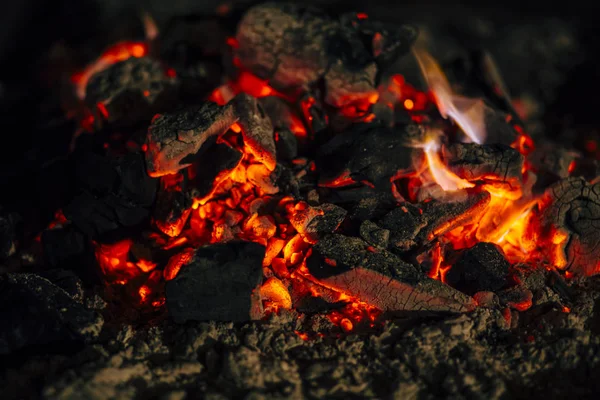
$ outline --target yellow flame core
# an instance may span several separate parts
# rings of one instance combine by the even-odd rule
[[[455,191],[461,189],[470,188],[475,186],[474,184],[459,177],[447,168],[441,159],[438,153],[439,147],[439,141],[435,138],[429,138],[424,145],[424,151],[428,165],[429,171],[438,185],[441,186],[444,191]]]

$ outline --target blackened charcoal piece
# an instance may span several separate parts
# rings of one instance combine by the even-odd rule
[[[279,4],[267,3],[253,7],[247,12],[239,23],[236,37],[240,46],[234,52],[243,65],[278,89],[307,88],[325,77],[326,102],[336,107],[340,107],[355,101],[366,100],[375,93],[375,79],[378,70],[373,56],[365,46],[357,30],[331,18],[319,9],[291,3]]]
[[[211,137],[225,133],[236,121],[232,106],[221,107],[211,102],[205,102],[200,105],[160,115],[154,118],[148,130],[147,141],[148,148],[146,154],[146,162],[149,176],[156,177],[175,173],[179,170],[192,164],[188,156],[196,154],[204,143]]]
[[[441,202],[436,200],[415,204],[403,203],[380,219],[377,223],[380,227],[390,230],[390,248],[400,251],[406,251],[430,242],[436,237],[445,233],[459,226],[467,224],[477,219],[485,210],[490,200],[490,195],[485,191],[467,196],[465,200],[452,202]]]
[[[113,159],[91,154],[79,154],[76,164],[77,175],[79,179],[80,193],[69,204],[64,210],[65,216],[78,228],[88,236],[93,238],[122,226],[129,227],[134,226],[144,221],[148,217],[156,195],[158,181],[149,177],[146,173],[143,156],[139,153],[132,153]]]
[[[360,226],[359,231],[361,238],[370,244],[374,246],[385,250],[388,246],[390,237],[390,231],[382,228],[373,222],[368,220],[363,222]]]
[[[228,176],[240,163],[243,157],[243,153],[224,143],[213,144],[196,157],[195,165],[196,169],[196,175],[194,178],[194,197],[202,198],[209,194],[214,187]]]
[[[245,148],[272,171],[276,164],[275,145],[273,137],[273,130],[269,119],[254,97],[242,94],[237,96],[225,106],[221,107],[211,102],[205,102],[200,105],[160,115],[154,118],[148,130],[146,160],[148,173],[152,178],[175,173],[179,170],[191,165],[192,156],[197,153],[209,138],[223,134],[237,122],[241,131]]]
[[[184,227],[191,212],[191,208],[193,203],[192,197],[188,191],[178,187],[176,188],[162,188],[158,192],[157,199],[153,213],[153,220],[156,226],[165,234],[172,237],[178,236]]]
[[[542,198],[542,211],[540,217],[540,232],[548,242],[548,246],[543,246],[542,251],[562,269],[566,269],[578,275],[590,276],[600,273],[600,182],[593,185],[580,178],[571,177],[560,181],[547,189]],[[557,250],[560,254],[557,260]]]
[[[557,181],[569,177],[571,172],[576,172],[572,163],[576,163],[577,153],[564,148],[563,145],[559,145],[546,141],[540,140],[536,140],[536,146],[533,152],[528,158],[535,169],[538,179],[536,183],[538,187],[546,188]]]
[[[170,106],[176,98],[176,79],[168,76],[160,62],[144,57],[140,58],[132,57],[125,61],[117,63],[91,77],[86,88],[86,102],[91,109],[96,110],[97,115],[110,123],[128,125],[150,119],[153,114]]]
[[[97,313],[87,310],[70,296],[67,292],[44,278],[33,274],[9,274],[0,277],[0,334],[0,354],[6,354],[24,347],[55,342],[88,341],[97,338],[103,325],[103,318]]]
[[[521,286],[516,286],[501,291],[497,293],[501,303],[506,305],[513,309],[520,311],[525,311],[531,307],[533,300],[533,296],[532,292],[528,289]]]
[[[52,283],[62,289],[70,295],[72,299],[81,304],[83,304],[85,296],[83,282],[72,271],[61,269],[51,269],[53,270],[42,271],[39,275],[44,278],[49,280]]]
[[[60,267],[64,268],[68,265],[73,267],[79,261],[86,251],[87,245],[86,240],[82,232],[71,225],[62,228],[46,230],[41,233],[41,241],[43,245],[45,261],[52,267]]]
[[[287,129],[281,129],[276,131],[275,135],[276,143],[276,150],[278,161],[290,161],[297,157],[298,153],[298,142],[296,137],[293,132]]]
[[[214,245],[199,248],[189,263],[182,266],[178,275],[166,283],[166,303],[171,316],[178,324],[189,320],[204,321],[212,320],[221,321],[245,321],[259,319],[262,315],[262,302],[255,296],[262,277],[262,263],[265,253],[264,247],[253,243],[231,243]]]
[[[341,224],[344,220],[348,212],[344,208],[331,204],[323,204],[313,208],[322,214],[314,217],[307,225],[306,230],[302,233],[310,240],[318,240],[324,236],[334,232]]]
[[[0,262],[15,254],[17,247],[18,238],[17,237],[17,227],[21,219],[19,215],[15,213],[4,212],[0,205]]]
[[[412,265],[406,263],[390,252],[383,250],[373,251],[368,244],[360,239],[336,234],[332,234],[322,239],[313,247],[311,256],[307,259],[307,267],[314,277],[329,287],[355,296],[387,312],[416,311],[466,312],[475,308],[473,299],[442,283],[425,276]]]
[[[489,145],[481,145],[473,143],[456,143],[443,147],[443,156],[449,169],[464,179],[471,181],[477,181],[481,180],[498,184],[504,184],[508,185],[509,189],[518,190],[522,187],[522,173],[524,161],[524,157],[516,150],[508,146],[495,144]]]
[[[457,261],[446,275],[447,283],[465,293],[473,295],[475,293],[481,291],[497,291],[506,285],[510,264],[505,258],[502,250],[496,245],[492,243],[481,242],[463,252]]]
[[[356,182],[371,184],[380,190],[391,192],[391,179],[396,176],[408,175],[414,171],[414,157],[418,157],[423,153],[408,146],[408,136],[404,129],[395,129],[374,124],[357,124],[339,134],[318,149],[316,161],[317,168],[321,175],[319,182],[320,186],[335,187],[342,186]]]

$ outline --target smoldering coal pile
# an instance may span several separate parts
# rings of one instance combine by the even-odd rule
[[[44,230],[34,230],[28,216],[0,209],[0,319],[0,355],[9,362],[2,379],[12,397],[64,398],[233,397],[248,393],[264,397],[362,397],[459,395],[481,398],[550,393],[597,394],[596,382],[586,381],[600,368],[600,308],[600,182],[597,161],[549,139],[540,129],[529,132],[534,118],[516,107],[489,51],[470,52],[468,62],[441,64],[427,51],[427,42],[413,25],[377,22],[364,13],[333,14],[313,7],[270,3],[216,17],[175,19],[162,28],[145,16],[146,37],[111,45],[82,69],[61,71],[70,77],[60,90],[71,94],[63,112],[78,122],[65,163],[68,173],[60,178],[70,190],[56,194],[61,207]],[[195,36],[209,32],[212,41],[205,43]],[[546,377],[562,375],[549,384]]]

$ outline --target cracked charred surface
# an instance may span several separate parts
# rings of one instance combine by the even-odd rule
[[[590,276],[600,273],[600,183],[590,184],[583,179],[571,177],[558,182],[546,190],[542,200],[542,211],[540,217],[541,233],[556,246],[561,254],[551,253],[556,250],[553,245],[544,247],[549,259],[557,261],[558,266],[580,275]]]
[[[376,62],[377,57],[386,61],[408,50],[409,45],[416,37],[415,31],[410,29],[399,29],[392,34],[390,29],[380,29],[376,33],[373,25],[367,27],[361,33],[360,24],[334,19],[319,9],[291,3],[281,4],[267,3],[253,7],[247,11],[239,24],[236,37],[239,45],[235,52],[242,65],[262,78],[269,80],[270,84],[281,90],[300,88],[308,88],[324,78],[326,93],[325,101],[334,107],[341,107],[354,102],[366,100],[377,93],[375,88],[378,69]],[[366,44],[361,35],[370,36],[371,43],[377,34],[382,38],[372,50],[373,43]]]
[[[320,240],[313,248],[312,254],[307,260],[307,267],[313,276],[328,286],[353,295],[389,313],[405,311],[458,312],[472,311],[476,307],[473,299],[440,282],[426,277],[412,265],[403,261],[392,253],[385,250],[371,250],[368,244],[359,238],[349,237],[338,234],[332,234]]]
[[[275,145],[271,123],[256,99],[246,94],[240,94],[223,107],[211,102],[205,102],[197,106],[170,113],[165,113],[154,118],[148,130],[146,160],[148,173],[152,178],[174,173],[192,164],[192,156],[197,153],[210,137],[223,135],[235,122],[240,126],[245,148],[251,153],[271,171],[275,169],[276,164]]]
[[[402,203],[399,207],[394,209],[381,218],[377,223],[378,226],[390,231],[389,242],[390,248],[401,252],[413,249],[424,245],[430,242],[435,238],[453,229],[458,226],[467,224],[479,218],[485,210],[491,198],[489,192],[482,192],[475,194],[471,194],[461,201],[449,202],[442,202],[435,200],[416,204]]]
[[[103,119],[111,123],[127,124],[139,122],[150,118],[156,111],[168,109],[170,104],[174,103],[176,96],[177,80],[166,75],[164,68],[160,62],[146,57],[140,58],[133,57],[113,65],[103,71],[92,76],[86,88],[86,96],[85,101],[92,110]]]
[[[471,181],[483,181],[503,185],[508,185],[508,190],[520,190],[523,185],[522,173],[524,158],[520,153],[511,147],[499,144],[491,145],[480,145],[473,143],[455,143],[443,148],[443,155],[449,169],[464,179]]]

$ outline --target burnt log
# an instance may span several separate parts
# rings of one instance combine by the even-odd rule
[[[262,306],[257,290],[262,278],[262,263],[265,253],[264,247],[253,243],[230,242],[226,244],[213,245],[199,248],[188,263],[184,264],[176,277],[166,283],[166,302],[169,313],[176,323],[182,323],[190,320],[203,321],[213,320],[220,321],[246,321],[262,318]]]
[[[177,80],[167,75],[165,70],[160,62],[146,57],[140,58],[133,57],[115,64],[91,77],[86,87],[86,95],[85,102],[98,118],[112,124],[127,125],[149,120],[157,111],[168,109],[170,105],[174,103],[177,95]]]
[[[474,246],[464,251],[446,275],[446,282],[452,286],[465,293],[472,295],[477,292],[484,291],[494,292],[500,289],[506,285],[510,264],[505,258],[502,249],[493,243],[480,242]]]
[[[403,203],[377,221],[377,225],[390,231],[390,248],[401,252],[410,250],[424,245],[430,242],[436,237],[445,233],[459,226],[467,224],[478,219],[485,210],[490,200],[490,195],[486,191],[469,195],[464,200],[451,202],[443,202],[435,200],[416,204]]]
[[[10,273],[0,277],[0,318],[2,322],[0,326],[0,354],[7,354],[13,351],[29,346],[58,342],[62,343],[91,341],[97,338],[103,325],[103,318],[98,314],[85,308],[68,293],[45,278],[32,274],[14,274]]]
[[[541,251],[560,268],[570,271],[578,275],[590,276],[600,273],[600,182],[592,185],[581,178],[571,177],[558,182],[547,189],[542,197],[541,213],[539,217],[539,232],[548,245],[542,247]]]
[[[148,173],[152,178],[174,173],[191,165],[194,157],[209,138],[221,135],[228,131],[235,123],[239,124],[245,147],[250,152],[271,171],[275,169],[276,161],[274,140],[272,127],[268,118],[255,98],[243,94],[236,97],[226,105],[221,107],[211,102],[205,102],[200,105],[160,115],[154,118],[148,130],[146,160]]]
[[[392,253],[385,250],[371,250],[368,244],[360,239],[336,234],[332,234],[319,241],[313,248],[311,256],[307,259],[307,267],[313,276],[328,287],[352,295],[389,313],[404,311],[465,312],[473,310],[475,306],[473,299],[443,283],[426,277],[412,265],[404,262]]]

